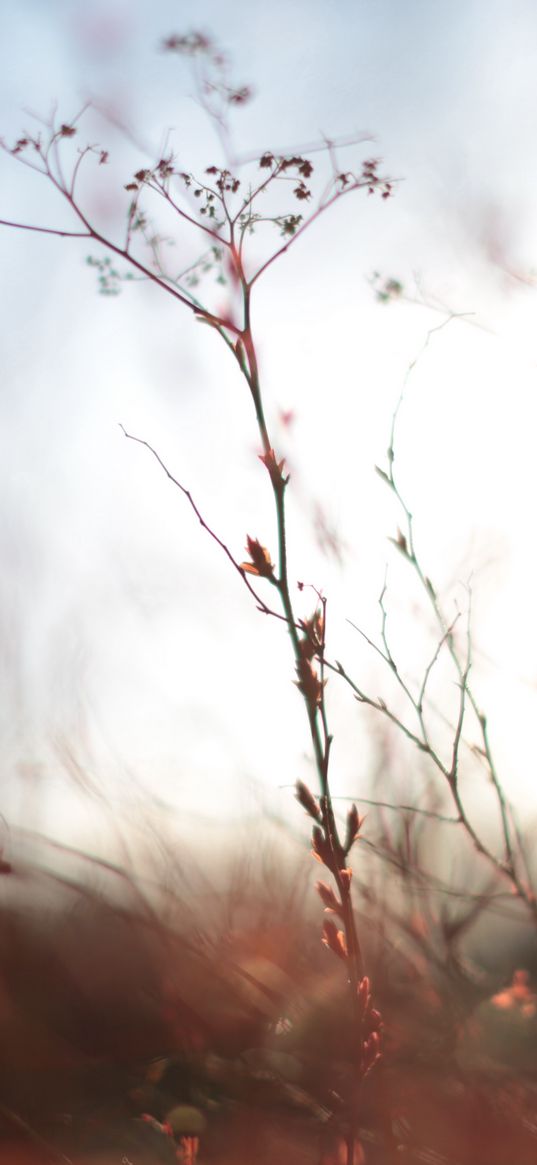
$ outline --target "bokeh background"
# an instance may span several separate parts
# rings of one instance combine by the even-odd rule
[[[111,116],[89,115],[88,136],[110,150],[111,166],[96,168],[83,190],[89,208],[119,231],[129,177],[171,141],[187,169],[219,161],[218,140],[195,101],[187,63],[158,51],[163,36],[196,28],[214,35],[232,60],[237,81],[253,84],[256,99],[232,116],[237,154],[298,147],[321,136],[370,134],[357,156],[378,156],[395,183],[393,199],[346,198],[270,271],[258,287],[256,319],[268,414],[292,470],[291,544],[293,577],[313,582],[328,595],[332,651],[373,694],[392,691],[379,661],[345,620],[348,616],[374,638],[379,630],[378,598],[388,563],[390,628],[409,675],[417,675],[431,621],[388,538],[396,533],[397,513],[373,467],[385,460],[393,409],[406,383],[398,433],[398,465],[424,564],[452,614],[473,590],[474,686],[489,716],[491,734],[507,789],[528,820],[535,811],[533,739],[537,677],[534,538],[535,338],[537,15],[532,0],[468,0],[446,4],[414,0],[274,0],[272,4],[102,0],[2,0],[0,49],[0,126],[7,146],[55,106],[65,122],[91,97]],[[232,361],[213,334],[147,284],[129,284],[117,298],[99,296],[86,245],[2,228],[0,443],[0,657],[3,811],[5,821],[106,851],[121,834],[163,836],[168,827],[200,826],[222,845],[222,826],[272,818],[300,826],[290,785],[311,776],[307,728],[283,632],[257,613],[229,567],[147,452],[125,440],[118,425],[150,440],[239,559],[248,532],[270,545],[275,535],[251,411]],[[418,793],[422,770],[398,737],[372,721],[332,681],[329,699],[336,736],[332,777],[335,794],[370,797],[392,780],[398,794]],[[73,225],[44,180],[2,155],[0,218],[49,226]],[[402,282],[403,294],[387,305],[375,293],[374,273]],[[455,691],[447,673],[436,695],[448,710]],[[179,242],[185,266],[197,256],[199,239]],[[440,331],[426,337],[452,313],[459,315]],[[479,814],[481,786],[471,796]]]

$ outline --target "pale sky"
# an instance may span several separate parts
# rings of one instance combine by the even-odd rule
[[[232,56],[237,80],[254,84],[257,99],[233,117],[238,152],[298,146],[319,137],[368,132],[376,138],[361,156],[380,156],[397,189],[386,203],[357,194],[341,203],[258,286],[256,319],[269,418],[292,409],[297,420],[281,441],[292,469],[290,528],[292,571],[327,592],[334,654],[379,694],[391,691],[388,678],[345,621],[347,616],[376,637],[380,588],[389,562],[393,637],[411,676],[419,666],[423,629],[412,587],[389,544],[398,516],[373,469],[385,456],[393,409],[411,364],[443,314],[408,302],[378,305],[369,282],[373,271],[402,280],[407,294],[466,316],[433,335],[407,384],[397,456],[426,569],[440,589],[449,587],[448,612],[471,575],[474,594],[475,688],[486,710],[506,787],[519,804],[535,806],[532,730],[536,707],[534,503],[537,223],[534,111],[537,106],[537,15],[532,1],[333,0],[261,4],[124,0],[101,2],[4,0],[0,54],[0,131],[8,143],[56,102],[66,122],[90,95],[115,108],[139,140],[158,150],[170,131],[186,166],[215,162],[216,140],[193,101],[187,68],[157,51],[163,35],[198,28],[211,32]],[[97,785],[127,816],[150,793],[183,813],[236,816],[258,812],[258,796],[296,821],[289,784],[310,774],[306,719],[293,683],[291,654],[282,631],[256,613],[231,569],[146,452],[123,439],[118,424],[151,441],[240,559],[247,532],[270,543],[274,533],[249,400],[219,339],[151,288],[128,285],[119,298],[100,298],[84,245],[1,229],[2,357],[0,493],[2,750],[6,817],[67,834],[87,811],[74,805],[72,773]],[[374,748],[366,720],[348,694],[330,685],[337,739],[333,780],[336,791],[368,794]],[[2,155],[0,217],[44,225],[63,225],[66,215],[42,180]],[[94,119],[90,134],[115,155],[89,192],[96,210],[114,220],[121,183],[148,159]],[[342,566],[318,551],[312,514],[320,501],[345,546]],[[404,751],[396,771],[402,785],[411,762]]]

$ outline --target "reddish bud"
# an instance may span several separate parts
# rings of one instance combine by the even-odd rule
[[[250,555],[251,561],[241,563],[241,569],[247,573],[273,580],[274,582],[274,567],[267,549],[256,539],[247,536],[247,550]]]
[[[314,826],[312,833],[312,839],[313,853],[317,860],[326,865],[330,868],[331,860],[331,854],[322,830],[319,826]]]
[[[316,882],[316,889],[326,909],[333,912],[341,917],[343,908],[332,889],[322,881]]]
[[[343,960],[347,960],[347,946],[344,931],[338,930],[334,923],[329,919],[325,919],[323,926],[323,943],[338,957]]]
[[[306,811],[310,817],[317,821],[321,821],[321,813],[319,805],[316,799],[307,786],[302,781],[296,781],[295,794],[296,798]]]
[[[234,105],[242,105],[252,98],[252,89],[248,86],[244,86],[240,88],[232,91],[228,95],[228,103]]]
[[[296,685],[302,693],[310,706],[319,707],[322,701],[323,691],[325,682],[321,681],[318,674],[311,661],[308,659],[301,658],[296,664],[296,670],[298,677]]]
[[[370,999],[370,981],[368,976],[364,976],[360,981],[357,992],[362,1014],[366,1007],[368,998]]]
[[[396,548],[406,557],[410,557],[406,538],[403,532],[398,528],[397,533],[397,537],[389,539]]]
[[[380,1032],[382,1025],[382,1014],[375,1008],[370,1008],[364,1019],[364,1032],[367,1036],[375,1032]]]
[[[260,455],[259,458],[267,468],[273,484],[277,485],[286,484],[283,474],[283,470],[285,463],[285,458],[278,462],[274,450],[271,448],[268,452]]]
[[[324,627],[323,612],[319,607],[310,619],[300,621],[300,625],[304,633],[304,639],[300,641],[300,648],[302,655],[306,660],[310,660],[321,653],[323,647]]]
[[[358,835],[364,819],[360,820],[356,805],[353,803],[347,814],[347,820],[345,842],[344,846],[345,854],[348,854],[354,843]]]
[[[362,1070],[364,1075],[368,1073],[379,1060],[381,1058],[380,1049],[381,1041],[379,1031],[373,1031],[365,1041],[363,1046],[362,1065]]]

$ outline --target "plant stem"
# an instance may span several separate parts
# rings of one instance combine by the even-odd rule
[[[359,1051],[354,1068],[356,1080],[350,1112],[349,1130],[347,1137],[347,1165],[354,1165],[357,1128],[357,1102],[361,1081],[361,1053],[362,1037],[358,987],[364,975],[364,962],[354,916],[350,880],[341,874],[347,867],[344,850],[339,837],[333,809],[329,779],[329,758],[332,737],[328,733],[323,688],[320,705],[303,691],[315,761],[321,792],[320,802],[324,835],[330,847],[332,871],[340,897],[347,950],[346,968],[351,1011]],[[298,673],[303,659],[297,621],[290,592],[287,550],[285,499],[287,480],[282,474],[270,473],[275,509],[278,543],[278,576],[276,582],[292,646],[294,658]],[[264,453],[269,454],[272,449],[264,412],[258,362],[251,320],[251,287],[246,283],[238,255],[236,261],[242,279],[244,314],[244,328],[242,335],[248,366],[242,369],[253,400],[258,428]],[[324,661],[324,637],[323,633],[322,657]]]

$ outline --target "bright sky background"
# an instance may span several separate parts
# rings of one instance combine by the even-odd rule
[[[271,3],[145,0],[3,0],[0,45],[0,127],[8,144],[31,122],[27,109],[47,115],[54,101],[67,122],[89,94],[107,102],[158,152],[169,129],[186,168],[219,160],[214,136],[193,102],[187,66],[156,51],[161,37],[198,27],[213,34],[234,59],[236,80],[254,84],[257,100],[233,117],[238,151],[299,146],[318,137],[368,131],[377,139],[361,156],[381,156],[398,189],[387,203],[357,194],[341,203],[259,284],[256,317],[269,418],[293,409],[296,423],[280,440],[292,468],[296,497],[291,514],[292,571],[327,592],[334,654],[374,693],[390,692],[388,678],[344,620],[347,615],[374,637],[378,629],[377,599],[388,561],[394,639],[411,675],[419,668],[423,623],[412,586],[386,539],[396,531],[397,514],[373,468],[385,458],[392,412],[410,365],[445,315],[408,302],[378,305],[368,279],[375,270],[402,281],[408,294],[468,316],[435,334],[409,380],[399,431],[399,465],[426,571],[453,597],[473,575],[475,679],[508,789],[525,811],[536,809],[533,726],[536,706],[535,503],[537,167],[533,116],[537,105],[537,15],[533,0],[406,0],[275,0]],[[85,245],[1,230],[0,546],[2,755],[5,817],[68,836],[88,813],[72,790],[73,767],[119,806],[125,822],[152,795],[180,811],[214,818],[259,813],[262,803],[297,820],[289,784],[310,774],[306,720],[292,682],[291,656],[283,632],[254,611],[234,574],[147,453],[123,438],[117,423],[152,442],[239,558],[248,532],[271,544],[273,528],[249,400],[220,341],[151,287],[127,286],[118,299],[98,297]],[[330,686],[337,737],[332,781],[337,792],[368,793],[376,750],[365,719],[348,695]],[[0,217],[61,226],[66,216],[41,179],[1,157]],[[117,167],[100,169],[89,197],[113,221],[124,180],[148,159],[94,122]],[[319,551],[312,527],[318,502],[345,544],[342,566]],[[400,792],[416,766],[404,748],[391,759]]]

